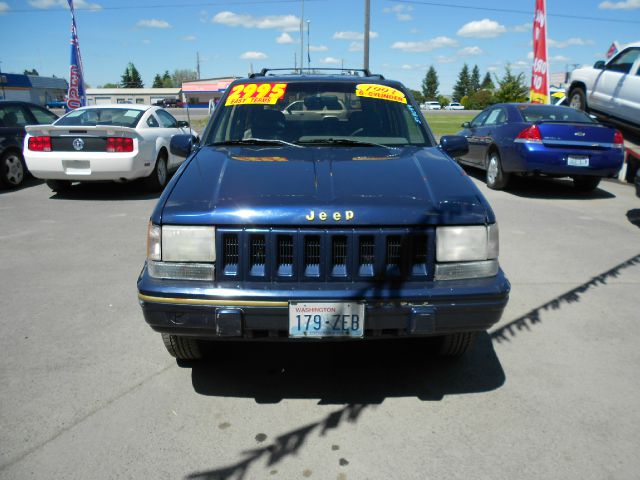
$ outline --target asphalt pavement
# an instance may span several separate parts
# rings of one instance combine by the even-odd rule
[[[480,173],[469,171],[492,205],[500,223],[500,261],[512,283],[512,296],[501,323],[481,337],[474,351],[456,363],[430,358],[428,342],[321,344],[221,344],[211,350],[212,359],[199,363],[178,363],[167,354],[158,335],[145,325],[136,297],[136,279],[144,261],[147,221],[157,199],[137,184],[75,185],[67,195],[55,195],[40,181],[32,180],[17,191],[0,191],[0,479],[404,479],[629,479],[638,477],[640,425],[640,348],[640,202],[630,185],[607,180],[591,195],[576,193],[569,181],[521,180],[507,192],[489,191],[482,182]]]

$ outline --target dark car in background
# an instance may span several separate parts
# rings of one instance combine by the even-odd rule
[[[19,186],[24,180],[27,174],[27,170],[23,155],[23,142],[26,134],[25,125],[50,124],[57,120],[58,116],[38,105],[26,102],[16,101],[0,101],[0,187],[11,188]]]
[[[585,113],[569,107],[534,104],[496,104],[485,109],[470,122],[465,122],[459,135],[466,137],[469,143],[469,152],[457,159],[462,163],[486,170],[486,184],[493,189],[503,189],[508,185],[511,175],[543,175],[553,177],[571,177],[576,188],[582,191],[593,191],[602,178],[616,176],[624,161],[624,142],[622,132],[598,123]]]
[[[365,71],[335,75],[269,74],[265,71],[232,83],[215,110],[200,143],[193,148],[192,137],[178,134],[171,140],[172,153],[188,157],[160,197],[149,223],[147,259],[138,280],[138,297],[146,322],[161,335],[168,352],[181,360],[201,357],[200,340],[237,341],[361,341],[369,339],[437,338],[441,355],[458,356],[471,348],[477,335],[498,321],[507,303],[510,285],[498,263],[498,230],[496,218],[484,196],[451,157],[465,154],[468,142],[462,137],[445,136],[437,143],[415,102],[402,84]],[[345,115],[321,117],[313,107],[293,115],[282,112],[297,101],[309,106],[336,98]]]

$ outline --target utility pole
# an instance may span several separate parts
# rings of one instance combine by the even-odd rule
[[[307,20],[307,49],[308,65],[309,71],[311,67],[310,66],[310,20]]]
[[[200,63],[199,52],[197,52],[197,78],[199,81],[201,77],[200,72]]]
[[[363,68],[367,70],[369,69],[369,43],[370,21],[370,0],[365,0],[365,14],[364,37],[364,64]]]
[[[303,62],[304,54],[304,0],[302,0],[301,4],[302,4],[300,24],[300,73],[302,74],[303,73],[303,69],[304,61]]]

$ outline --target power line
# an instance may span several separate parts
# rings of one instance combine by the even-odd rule
[[[463,9],[506,13],[521,14],[529,16],[534,16],[532,11],[519,10],[501,8],[483,7],[469,5],[445,3],[420,0],[386,0],[398,3],[413,4],[435,6],[459,9]],[[640,24],[640,21],[636,20],[629,20],[613,19],[598,17],[581,16],[575,15],[546,13],[548,17],[555,17],[576,20],[585,20],[601,22],[620,23]]]
[[[87,11],[94,12],[107,11],[145,9],[172,8],[199,7],[213,7],[231,5],[273,4],[280,3],[299,3],[301,0],[248,0],[246,1],[233,1],[178,3],[143,5],[109,6],[97,8],[85,7],[75,7],[75,11]],[[57,12],[68,12],[69,8],[51,8],[45,9],[31,8],[29,9],[11,9],[4,12],[5,14],[18,13],[34,13]],[[317,2],[326,0],[304,0],[309,2],[313,1]]]

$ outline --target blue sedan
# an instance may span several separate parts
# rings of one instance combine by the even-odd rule
[[[571,177],[576,188],[582,191],[593,191],[598,185],[601,178],[616,176],[623,163],[624,155],[624,141],[620,131],[599,124],[585,113],[568,107],[534,104],[496,104],[485,109],[470,122],[462,124],[463,130],[457,134],[467,137],[469,145],[469,153],[459,158],[459,162],[486,170],[486,184],[493,189],[505,189],[512,175],[544,175],[554,177]]]

